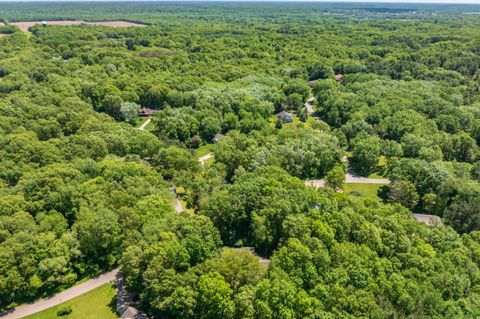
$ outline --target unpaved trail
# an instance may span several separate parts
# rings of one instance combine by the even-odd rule
[[[151,122],[151,118],[148,118],[138,129],[141,131],[145,130],[146,126]]]
[[[86,293],[107,283],[114,281],[120,269],[116,268],[116,269],[89,280],[50,297],[36,301],[34,303],[22,305],[9,312],[1,313],[0,316],[1,319],[17,319],[36,313],[60,304]]]

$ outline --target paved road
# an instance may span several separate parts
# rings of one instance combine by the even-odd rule
[[[209,153],[199,158],[198,160],[202,166],[204,166],[206,161],[212,158],[213,158],[214,154],[213,153]]]
[[[390,180],[382,178],[368,178],[360,176],[354,172],[351,168],[348,168],[347,170],[345,183],[349,183],[368,184],[375,184],[386,185],[390,184]]]
[[[48,298],[42,299],[31,304],[22,305],[9,312],[0,314],[0,319],[16,319],[24,317],[46,309],[60,304],[88,292],[105,284],[114,281],[119,270],[118,268],[103,274],[97,277],[65,290]]]
[[[346,173],[345,180],[345,184],[369,184],[386,185],[390,184],[390,180],[382,178],[368,178],[360,176],[354,172],[351,168],[348,168]],[[317,180],[306,180],[305,185],[317,188],[321,188],[324,187],[326,183],[324,179]],[[344,162],[347,160],[344,158],[342,158],[342,162]]]
[[[148,118],[139,128],[139,130],[143,131],[146,127],[151,121],[151,118]]]

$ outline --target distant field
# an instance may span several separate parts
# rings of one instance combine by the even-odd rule
[[[61,21],[47,21],[47,25],[60,25],[64,26],[77,25],[94,25],[98,26],[119,27],[142,27],[146,25],[142,24],[123,21],[116,21],[86,22],[78,20],[69,20]],[[29,28],[33,26],[41,23],[41,21],[27,21],[23,22],[13,22],[10,24],[16,26],[23,32],[27,32]]]
[[[374,184],[358,184],[352,183],[354,184],[344,184],[344,185],[343,189],[346,194],[355,193],[362,197],[374,199],[379,199],[378,194],[377,196],[378,190],[384,185]]]
[[[113,284],[109,283],[99,287],[89,292],[59,305],[23,318],[26,319],[51,319],[55,318],[74,319],[117,319],[118,317],[115,310],[116,302],[116,290]],[[59,317],[57,315],[58,309],[65,305],[72,307],[72,313],[68,315]]]

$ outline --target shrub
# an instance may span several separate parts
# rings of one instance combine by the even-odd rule
[[[57,314],[57,316],[65,316],[70,314],[71,312],[72,314],[72,307],[70,306],[62,306],[58,309]]]

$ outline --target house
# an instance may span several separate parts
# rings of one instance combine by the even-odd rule
[[[335,81],[340,82],[344,81],[343,80],[343,74],[336,74],[335,77]]]
[[[441,224],[441,218],[438,216],[434,215],[418,214],[414,214],[413,217],[417,222],[421,222],[427,225],[428,226],[435,226]]]
[[[157,112],[159,111],[157,110],[152,109],[148,108],[143,108],[145,107],[141,108],[139,112],[138,111],[138,116],[143,117],[148,117],[152,115]]]
[[[292,117],[288,112],[284,111],[281,112],[277,114],[278,118],[282,120],[283,122],[287,122],[288,123],[293,122],[293,118]]]
[[[223,134],[219,133],[218,133],[213,137],[212,142],[212,143],[216,143],[225,137]]]

